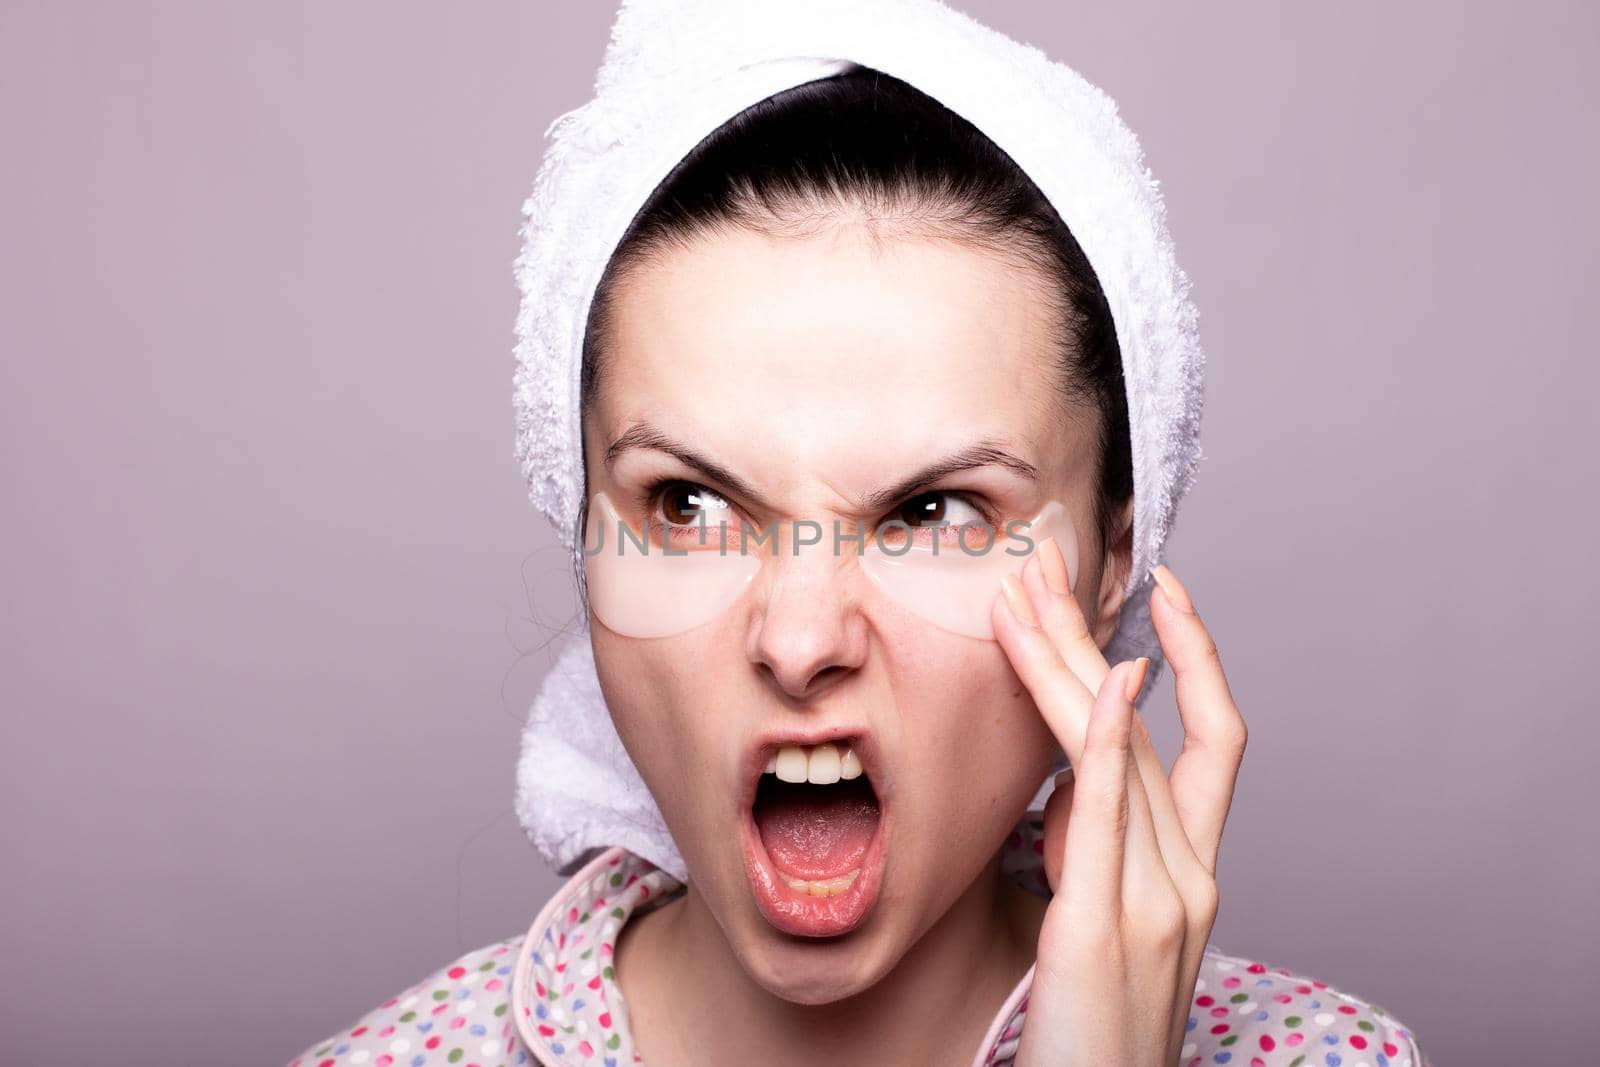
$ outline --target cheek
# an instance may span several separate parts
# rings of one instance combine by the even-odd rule
[[[907,772],[915,781],[916,795],[931,809],[965,811],[978,820],[990,812],[1020,808],[1033,794],[1047,772],[1056,741],[998,643],[961,638],[935,630],[925,630],[900,642],[890,642],[889,662]]]
[[[660,803],[668,802],[661,789],[670,794],[685,777],[676,769],[692,765],[697,742],[693,729],[705,716],[694,716],[690,710],[701,706],[715,682],[702,671],[691,674],[683,664],[705,661],[706,651],[684,646],[687,638],[637,639],[620,636],[591,624],[591,640],[599,683],[614,725],[628,753]]]

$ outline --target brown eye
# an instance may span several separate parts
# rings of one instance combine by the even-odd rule
[[[947,508],[945,504],[948,494],[936,492],[930,492],[914,497],[902,504],[895,517],[909,526],[916,527],[925,524],[934,524],[946,520]]]
[[[910,527],[929,526],[944,522],[953,527],[975,524],[985,525],[987,521],[982,511],[968,499],[965,493],[951,491],[930,491],[909,499],[897,509],[894,517]]]
[[[728,507],[727,502],[703,487],[691,483],[680,482],[669,485],[661,491],[661,512],[668,524],[681,526],[716,523],[722,518],[712,514]]]
[[[984,513],[963,491],[927,491],[907,500],[894,511],[891,520],[904,526],[890,526],[883,542],[895,544],[914,542],[919,544],[948,543],[970,543],[977,547],[988,539],[989,522]]]

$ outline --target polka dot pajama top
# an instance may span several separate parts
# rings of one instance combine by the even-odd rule
[[[640,1064],[612,962],[612,951],[624,922],[680,895],[684,885],[648,861],[618,846],[600,853],[556,892],[526,932],[469,952],[366,1014],[356,1023],[291,1060],[288,1067],[443,1067],[617,1067]],[[1431,1067],[1411,1031],[1381,1007],[1289,970],[1226,954],[1207,945],[1191,1007],[1179,1067]],[[1026,1017],[1031,967],[998,1011],[972,1061],[974,1067],[1006,1067],[1012,1063]],[[1005,844],[1002,867],[1019,885],[1049,897],[1042,861],[1042,814],[1033,811],[1020,822]]]

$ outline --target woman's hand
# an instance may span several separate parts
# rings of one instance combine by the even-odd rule
[[[1108,666],[1067,584],[1066,566],[1053,539],[1041,540],[1019,576],[1009,575],[993,610],[994,632],[1076,771],[1063,772],[1045,810],[1044,869],[1054,894],[1043,920],[1017,1067],[1170,1067],[1177,1062],[1202,957],[1217,912],[1216,857],[1247,735],[1210,637],[1170,570],[1159,566],[1150,609],[1161,647],[1172,666],[1185,738],[1169,780],[1132,702],[1144,680],[1148,659]]]

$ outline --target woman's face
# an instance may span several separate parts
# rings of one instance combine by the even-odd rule
[[[1078,602],[1104,644],[1115,624],[1121,586],[1092,527],[1098,413],[1066,406],[1053,368],[1058,336],[1035,276],[1008,260],[950,242],[901,237],[871,241],[853,224],[803,238],[772,238],[741,230],[703,237],[632,274],[618,287],[600,395],[585,428],[588,492],[605,491],[629,524],[686,523],[707,490],[721,511],[708,518],[787,530],[796,519],[872,529],[895,518],[914,523],[931,502],[951,521],[1027,519],[1051,499],[1067,504],[1076,530]],[[590,618],[600,682],[619,734],[654,796],[687,864],[690,877],[748,974],[774,994],[805,1004],[834,1001],[877,983],[984,873],[1050,768],[1054,739],[997,643],[937,628],[891,601],[855,566],[818,547],[791,558],[785,543],[727,611],[670,637],[628,638]],[[836,729],[857,738],[879,806],[875,899],[840,933],[804,937],[774,912],[749,861],[755,782],[776,741]],[[858,503],[944,459],[982,446],[978,465],[944,474],[869,515]],[[658,442],[607,453],[625,433],[645,426]],[[690,453],[737,479],[733,485],[690,462]]]

